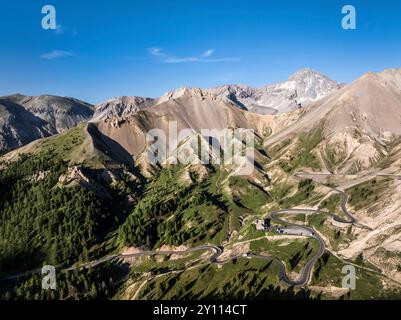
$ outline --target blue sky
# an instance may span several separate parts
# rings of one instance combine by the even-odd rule
[[[303,67],[310,67],[326,74],[338,81],[349,82],[367,71],[378,71],[392,67],[401,67],[401,2],[397,0],[351,0],[347,1],[327,0],[284,1],[190,0],[131,1],[115,0],[45,0],[0,0],[0,96],[18,92],[31,95],[48,94],[71,96],[95,103],[120,95],[159,96],[165,92],[182,86],[209,87],[230,83],[242,83],[258,86],[287,79],[290,74]],[[55,31],[41,29],[42,7],[47,4],[54,5],[57,11],[57,23],[60,27]],[[346,30],[341,29],[341,7],[346,4],[354,5],[357,12],[357,30]]]

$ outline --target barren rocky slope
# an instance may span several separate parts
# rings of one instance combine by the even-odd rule
[[[93,106],[89,104],[76,99],[45,95],[35,97],[20,95],[11,95],[13,96],[0,97],[0,151],[15,148],[26,144],[37,139],[64,132],[81,122],[90,119],[93,113]]]
[[[352,296],[365,295],[379,297],[384,290],[392,289],[399,280],[401,223],[400,216],[400,181],[391,175],[401,173],[401,70],[392,69],[378,74],[369,73],[352,83],[305,107],[282,114],[264,115],[247,111],[229,98],[212,93],[207,90],[183,88],[157,99],[134,97],[115,98],[96,107],[96,114],[89,123],[80,125],[64,134],[36,141],[0,158],[5,169],[23,153],[53,158],[55,154],[67,168],[55,183],[62,189],[75,185],[89,190],[112,204],[131,205],[118,226],[117,250],[138,250],[144,247],[166,245],[191,247],[206,243],[220,244],[228,255],[234,243],[249,242],[248,250],[276,255],[284,261],[307,256],[314,249],[285,236],[285,246],[276,239],[282,236],[276,234],[267,241],[264,232],[255,231],[253,222],[277,209],[294,208],[308,208],[321,209],[316,214],[300,217],[299,223],[303,222],[316,230],[324,240],[327,250],[315,270],[310,284],[323,292],[340,289],[343,264],[351,264],[358,266],[358,288]],[[207,144],[209,136],[202,135],[202,129],[222,129],[242,128],[255,130],[255,169],[252,175],[236,175],[237,171],[229,166],[186,165],[172,166],[161,164],[151,167],[146,153],[153,142],[146,135],[154,129],[163,131],[170,151],[193,149],[192,138]],[[358,226],[333,221],[331,213],[342,214],[340,198],[328,185],[344,190],[348,196],[347,207],[357,219]],[[46,168],[22,178],[28,181],[43,179],[51,168]],[[177,141],[169,141],[174,135],[175,127],[177,131],[186,130],[186,134]],[[297,179],[295,173],[301,171],[310,172],[311,179]],[[141,277],[145,279],[144,292],[153,292],[151,286],[146,290],[147,274],[140,271]],[[262,273],[272,277],[272,284],[279,280],[274,271]],[[219,151],[211,150],[210,156],[215,156]],[[118,201],[114,199],[116,190],[119,194]],[[180,281],[174,282],[173,288],[180,285]],[[240,270],[250,270],[247,265]],[[298,271],[291,269],[294,277]]]
[[[319,130],[321,136],[314,151],[317,157],[321,159],[321,165],[334,172],[349,173],[355,172],[372,167],[386,157],[392,147],[392,141],[401,134],[401,96],[400,85],[401,69],[390,69],[378,74],[367,73],[349,85],[308,107],[305,113],[296,123],[273,135],[267,139],[266,146],[274,146],[287,139],[291,139],[295,143],[300,134],[313,130]],[[291,146],[287,150],[291,154]]]
[[[266,168],[277,184],[285,184],[291,181],[291,175],[298,170],[317,173],[311,177],[319,178],[319,173],[336,174],[332,176],[324,176],[323,183],[334,185],[341,190],[345,190],[349,197],[348,207],[366,228],[353,228],[348,230],[349,238],[341,241],[328,237],[327,241],[331,250],[346,259],[356,259],[362,257],[386,272],[390,277],[400,281],[399,269],[401,265],[401,246],[398,240],[401,236],[401,203],[399,195],[400,183],[396,176],[401,174],[400,152],[401,148],[401,69],[392,69],[377,73],[367,73],[349,85],[307,108],[298,121],[267,138],[265,145],[273,158]],[[343,231],[347,227],[328,222],[323,229],[325,235]],[[315,206],[331,203],[331,210],[340,208],[340,201],[332,197],[325,196]],[[328,188],[319,187],[318,192],[327,195]],[[302,206],[311,206],[306,203]]]
[[[226,97],[241,108],[250,111],[262,114],[275,114],[288,112],[308,105],[312,102],[316,101],[341,88],[340,84],[324,75],[311,69],[306,68],[298,71],[289,77],[287,81],[275,84],[268,85],[260,88],[253,88],[243,85],[227,85],[220,87],[210,89],[207,91],[219,97]]]

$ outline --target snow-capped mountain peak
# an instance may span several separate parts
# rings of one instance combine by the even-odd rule
[[[289,77],[287,81],[275,84],[267,85],[261,88],[253,88],[242,85],[230,85],[209,89],[208,91],[213,94],[222,97],[226,97],[243,109],[254,112],[264,114],[271,114],[284,113],[304,106],[311,102],[318,100],[341,88],[340,84],[326,76],[309,68],[305,68],[298,71]]]

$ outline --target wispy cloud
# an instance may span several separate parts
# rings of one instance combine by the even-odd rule
[[[172,57],[168,57],[162,61],[165,63],[179,63],[194,62],[198,62],[199,60],[199,58],[197,57],[188,57],[180,58]]]
[[[164,56],[163,52],[162,54],[162,49],[157,47],[152,47],[154,48],[149,48],[148,51],[151,55],[159,57],[162,56]]]
[[[214,49],[210,49],[206,51],[202,54],[202,57],[209,57],[214,53]]]
[[[157,57],[160,61],[160,62],[169,64],[180,63],[203,62],[207,63],[208,62],[232,62],[239,61],[239,58],[210,58],[215,53],[214,49],[208,49],[198,56],[177,57],[177,56],[165,54],[162,49],[157,47],[148,48],[148,52],[153,56]]]
[[[54,59],[68,57],[77,57],[77,56],[74,52],[70,51],[58,50],[54,50],[47,53],[42,54],[40,57],[44,59]]]

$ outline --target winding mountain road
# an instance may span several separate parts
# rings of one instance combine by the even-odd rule
[[[159,251],[143,251],[135,253],[129,254],[119,254],[109,255],[93,261],[87,263],[76,265],[78,264],[65,268],[61,268],[57,266],[56,269],[59,271],[67,271],[80,270],[84,269],[93,268],[101,264],[115,260],[132,258],[144,256],[157,256],[177,254],[186,254],[204,250],[211,250],[215,252],[209,259],[211,263],[217,262],[218,257],[223,253],[222,249],[216,246],[210,245],[203,245],[197,247],[191,248],[187,250],[181,250],[173,251],[175,250]],[[29,275],[41,273],[42,269],[39,268],[4,278],[3,280],[11,280],[20,278],[25,277]]]
[[[280,215],[287,214],[291,215],[306,214],[316,213],[316,210],[308,209],[284,209],[282,210],[277,210],[270,213],[271,220],[276,222],[287,226],[292,228],[292,232],[297,232],[297,235],[308,237],[317,240],[319,245],[318,251],[308,260],[299,277],[295,280],[290,279],[287,274],[285,265],[282,261],[275,257],[262,255],[251,254],[250,257],[267,260],[275,261],[279,269],[279,276],[281,281],[285,284],[289,286],[305,286],[309,281],[312,270],[315,264],[324,253],[325,251],[325,244],[322,238],[316,233],[314,229],[289,222],[278,216]]]
[[[285,226],[286,230],[291,230],[289,234],[295,234],[315,239],[319,245],[318,251],[307,261],[298,279],[294,280],[290,279],[287,274],[285,264],[276,257],[263,255],[249,254],[248,258],[262,259],[276,262],[278,266],[280,279],[284,284],[295,287],[304,286],[308,284],[314,265],[324,253],[326,248],[324,241],[320,236],[313,228],[297,224],[286,220],[280,216],[284,215],[313,214],[323,212],[318,209],[301,209],[292,208],[288,209],[277,210],[270,213],[270,219]],[[131,254],[117,254],[111,255],[80,265],[74,265],[64,269],[56,267],[59,271],[63,271],[81,270],[85,268],[93,268],[103,263],[115,260],[139,257],[144,256],[154,256],[178,254],[186,254],[205,250],[213,251],[213,255],[209,258],[210,263],[222,264],[242,256],[235,256],[225,260],[218,260],[223,253],[223,249],[217,246],[211,245],[203,245],[186,250],[148,251],[144,251]],[[313,173],[308,173],[298,172],[293,175],[299,179],[309,179],[304,176],[312,176],[312,180],[316,183],[330,188],[334,191],[342,195],[341,207],[342,211],[347,218],[347,220],[330,213],[334,220],[341,223],[353,225],[363,228],[368,228],[359,224],[353,215],[347,210],[347,196],[345,192],[337,188],[328,186],[313,179]],[[28,275],[41,273],[41,268],[33,270],[4,278],[3,280],[10,280],[28,276]],[[376,176],[391,176],[401,180],[401,175],[383,174],[376,174]]]

